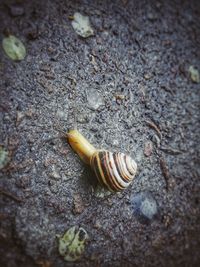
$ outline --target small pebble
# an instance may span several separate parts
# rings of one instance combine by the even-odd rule
[[[151,156],[153,149],[153,145],[151,141],[147,141],[145,144],[144,151],[144,155],[147,157]]]
[[[100,198],[104,198],[112,194],[111,193],[111,192],[105,188],[100,185],[97,185],[94,192],[95,197]]]
[[[59,180],[61,177],[59,173],[55,170],[53,170],[49,175],[50,177],[56,180]]]
[[[137,194],[132,196],[131,199],[131,204],[133,211],[134,216],[138,219],[139,222],[143,224],[147,224],[151,223],[158,213],[158,209],[156,201],[151,194],[152,193],[146,192],[141,192]]]
[[[102,227],[100,222],[97,220],[96,221],[94,224],[94,228],[99,229]]]
[[[104,105],[104,101],[103,98],[97,90],[93,89],[91,89],[91,88],[87,90],[87,100],[90,108],[94,110],[97,110],[100,106]]]
[[[58,118],[65,120],[66,120],[67,116],[66,118],[66,110],[62,109],[63,110],[59,109],[58,109],[56,114]]]
[[[151,75],[147,73],[145,74],[144,75],[145,80],[147,80],[151,79]]]
[[[77,122],[82,123],[83,124],[88,122],[89,121],[88,116],[87,114],[83,113],[79,113],[77,117]]]
[[[153,21],[157,19],[157,18],[156,14],[152,13],[153,12],[148,12],[147,17],[150,21]]]
[[[23,177],[19,177],[16,181],[16,186],[20,188],[24,189],[28,188],[31,184],[31,180],[30,177],[26,176],[21,176]]]
[[[54,194],[58,193],[59,189],[59,188],[58,184],[51,181],[49,181],[49,187],[50,191]]]
[[[72,26],[76,33],[82,37],[85,38],[89,37],[94,35],[94,32],[90,24],[89,17],[83,15],[78,12],[75,12],[73,17]]]
[[[16,126],[20,126],[19,125],[23,119],[24,119],[25,115],[23,112],[19,111],[17,111],[16,118]]]

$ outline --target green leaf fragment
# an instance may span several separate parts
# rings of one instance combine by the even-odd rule
[[[200,78],[199,71],[195,68],[192,66],[190,66],[189,69],[190,77],[193,82],[198,83],[200,82]]]
[[[0,147],[0,170],[2,169],[9,163],[10,159],[9,151],[8,151],[1,146]]]
[[[76,33],[84,38],[86,38],[90,36],[94,35],[94,32],[91,26],[89,21],[89,17],[85,16],[84,16],[78,12],[75,12],[74,16],[73,17],[72,26]]]
[[[89,238],[87,232],[82,228],[81,227],[79,228],[75,226],[73,226],[61,237],[59,237],[59,247],[58,249],[61,256],[63,256],[65,261],[75,261],[79,259],[83,253],[85,248],[85,243],[88,239]]]
[[[10,36],[4,38],[2,42],[2,45],[5,52],[8,57],[15,61],[19,61],[24,59],[26,55],[26,49],[22,42],[16,37],[12,35],[8,35]]]

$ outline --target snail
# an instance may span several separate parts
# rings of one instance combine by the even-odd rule
[[[128,187],[132,181],[136,174],[137,166],[136,162],[129,156],[119,152],[112,152],[105,150],[99,150],[94,148],[85,138],[78,130],[70,130],[67,134],[67,138],[69,143],[72,148],[86,164],[90,165],[90,166],[95,173],[99,183],[106,187],[111,191],[120,191]]]

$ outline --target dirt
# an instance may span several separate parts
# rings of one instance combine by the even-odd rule
[[[40,1],[18,1],[20,7],[12,6],[13,1],[1,1],[0,10],[1,41],[7,31],[21,39],[27,50],[27,57],[19,62],[14,62],[5,55],[1,46],[0,129],[0,143],[13,154],[10,164],[2,170],[0,175],[1,191],[1,254],[0,265],[9,267],[24,266],[193,266],[199,266],[200,231],[199,226],[200,215],[199,200],[200,193],[199,134],[199,106],[200,84],[192,81],[188,71],[191,65],[200,70],[200,1],[192,1]],[[138,172],[132,185],[126,190],[117,194],[97,193],[95,176],[81,161],[70,148],[65,139],[65,132],[75,126],[74,118],[78,128],[96,147],[129,153],[138,164]],[[73,263],[66,263],[58,253],[58,242],[56,235],[61,235],[73,225],[82,226],[87,232],[90,239],[80,260]],[[142,224],[134,214],[131,203],[132,197],[141,192],[150,193],[158,205],[158,214],[149,224]],[[70,17],[76,12],[89,16],[95,35],[86,39],[79,37],[72,28]],[[94,98],[95,89],[101,97],[101,105],[95,110],[89,104],[88,98]]]

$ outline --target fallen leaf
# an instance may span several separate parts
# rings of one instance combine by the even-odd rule
[[[0,170],[4,168],[9,163],[10,159],[10,155],[9,151],[8,151],[2,146],[0,146]]]
[[[88,16],[84,16],[78,12],[76,12],[73,17],[72,26],[74,30],[75,30],[77,34],[84,38],[86,38],[90,36],[94,35],[94,33],[93,29],[92,29],[89,21],[89,17]]]
[[[73,226],[65,232],[65,233],[62,237],[58,236],[59,240],[59,245],[58,249],[61,256],[63,256],[65,261],[71,261],[69,262],[75,261],[79,259],[83,253],[85,248],[85,243],[89,238],[88,234],[87,233],[83,228],[75,226]]]
[[[10,36],[3,38],[2,45],[5,52],[8,57],[15,61],[19,61],[24,59],[26,55],[26,49],[22,42],[16,37],[12,35],[8,35]]]
[[[190,77],[193,82],[198,83],[200,82],[200,78],[199,71],[195,68],[192,66],[190,66],[189,69]]]

